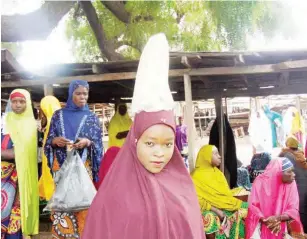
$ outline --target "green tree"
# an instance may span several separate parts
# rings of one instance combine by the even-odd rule
[[[73,47],[76,58],[80,61],[93,61],[127,59],[134,59],[139,57],[142,48],[150,36],[159,32],[164,32],[167,36],[172,50],[181,51],[218,51],[222,49],[237,50],[246,50],[246,35],[261,31],[266,36],[270,37],[279,29],[278,24],[281,17],[282,4],[278,2],[248,1],[112,1],[97,1],[93,3],[81,1],[69,14],[67,22],[67,36],[73,43]]]

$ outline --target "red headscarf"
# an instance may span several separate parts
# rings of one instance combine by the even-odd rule
[[[96,189],[98,190],[100,186],[108,172],[108,171],[121,148],[114,146],[108,149],[104,155],[102,160],[101,163],[98,175],[99,177],[99,181],[96,183],[95,184]]]
[[[142,112],[136,115],[134,123],[122,148],[118,154],[96,196],[89,210],[82,239],[102,238],[107,239],[137,239],[144,238],[149,239],[186,238],[201,239],[205,238],[201,217],[201,213],[197,199],[196,193],[191,178],[186,169],[180,154],[176,147],[170,161],[162,171],[157,174],[153,174],[147,171],[138,160],[136,150],[137,141],[146,129],[157,124],[164,124],[170,127],[175,131],[174,114],[170,111],[162,111],[153,113]]]
[[[286,214],[298,224],[299,228],[302,228],[299,213],[299,197],[296,183],[295,181],[290,184],[284,184],[282,181],[282,162],[281,157],[277,159],[271,160],[264,173],[258,176],[254,182],[249,200],[249,205],[248,214],[246,220],[246,238],[251,238],[261,218],[267,218],[271,216],[278,216],[284,214]],[[282,222],[282,228],[278,236],[275,236],[264,224],[261,229],[261,238],[272,239],[282,239],[286,228],[286,224]]]
[[[11,100],[17,97],[26,99],[24,95],[22,93],[18,92],[15,92],[11,94],[10,97]]]

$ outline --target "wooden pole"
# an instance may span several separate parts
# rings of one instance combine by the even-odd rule
[[[184,83],[185,97],[185,101],[186,107],[185,116],[187,124],[188,132],[188,147],[189,153],[188,157],[189,161],[189,169],[191,173],[194,169],[194,146],[195,142],[194,141],[195,137],[194,130],[193,107],[192,98],[191,79],[189,75],[188,74],[184,74]]]
[[[255,103],[256,111],[258,112],[260,109],[260,105],[259,98],[257,97],[255,97]]]
[[[225,158],[224,160],[225,149],[224,140],[225,136],[224,127],[224,114],[222,102],[222,97],[223,96],[219,95],[215,97],[215,104],[216,112],[216,116],[218,120],[219,138],[219,152],[221,156],[222,160],[220,168],[220,169],[224,174],[224,166]]]
[[[300,96],[297,96],[296,99],[296,107],[297,109],[300,113],[301,115],[301,107]]]
[[[45,96],[50,95],[54,95],[53,86],[48,84],[44,84],[44,94]]]
[[[202,138],[202,131],[201,118],[198,119],[200,131],[200,138]]]
[[[227,101],[227,97],[225,97],[225,111],[227,118],[228,116],[228,108]]]

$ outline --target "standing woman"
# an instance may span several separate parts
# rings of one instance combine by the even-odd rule
[[[84,232],[81,239],[97,239],[101,238],[108,239],[177,239],[181,238],[188,239],[201,239],[205,238],[199,207],[192,181],[185,167],[179,151],[175,145],[175,125],[173,109],[174,104],[168,83],[169,51],[165,35],[159,34],[149,39],[142,54],[136,78],[135,88],[132,103],[132,112],[135,113],[134,123],[130,130],[125,143],[122,147],[101,186],[89,210]]]
[[[287,147],[283,149],[279,156],[288,158],[290,160],[294,167],[295,177],[295,179],[297,186],[299,197],[299,211],[301,219],[304,229],[305,233],[307,233],[307,163],[306,159],[304,155],[304,152],[299,149],[299,142],[294,136],[287,138],[286,145]]]
[[[41,124],[41,128],[44,129],[43,146],[47,143],[46,142],[49,131],[51,119],[55,111],[61,109],[61,105],[59,101],[56,97],[52,96],[46,96],[41,100],[40,104]],[[42,175],[39,180],[39,197],[48,201],[52,196],[54,192],[54,182],[48,166],[48,162],[47,158],[43,152],[42,157]]]
[[[87,103],[89,91],[89,86],[87,82],[80,80],[75,80],[70,83],[69,90],[69,96],[66,107],[55,112],[51,120],[49,132],[45,146],[45,154],[48,160],[49,166],[55,174],[60,168],[66,159],[67,153],[67,146],[70,145],[78,150],[80,157],[81,157],[90,176],[96,183],[98,180],[98,171],[102,155],[103,146],[102,143],[102,133],[97,116],[89,110]],[[50,215],[53,222],[52,230],[53,238],[80,238],[84,226],[87,209],[79,212],[54,212]]]
[[[284,116],[285,119],[283,123],[283,126],[285,130],[285,134],[286,138],[293,136],[297,137],[296,138],[299,142],[299,148],[304,151],[305,135],[305,126],[303,117],[301,115],[299,110],[294,107],[289,107],[286,112]]]
[[[1,215],[1,239],[19,239],[23,236],[29,236],[38,234],[39,224],[39,207],[38,184],[37,151],[37,126],[33,114],[32,106],[29,92],[21,89],[16,89],[11,94],[3,121],[3,125],[1,135]]]
[[[127,106],[126,104],[121,103],[117,106],[115,114],[112,118],[109,125],[108,131],[109,137],[108,148],[115,146],[118,147],[122,147],[125,141],[132,123],[132,121],[130,117],[129,116]]]

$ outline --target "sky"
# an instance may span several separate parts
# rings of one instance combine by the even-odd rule
[[[70,43],[65,36],[65,16],[45,41],[27,41],[22,43],[23,49],[20,56],[17,60],[28,70],[34,72],[39,72],[39,70],[51,64],[66,63],[75,62],[72,52]],[[248,50],[254,51],[269,50],[280,50],[303,49],[307,49],[307,33],[306,29],[307,15],[307,0],[288,0],[283,2],[288,5],[289,13],[289,17],[293,17],[294,29],[296,29],[296,34],[288,39],[286,39],[282,36],[278,35],[274,36],[269,42],[260,33],[253,36],[249,36],[247,40],[248,44]],[[23,14],[30,12],[40,7],[42,0],[2,0],[2,14],[12,14],[16,13]]]

